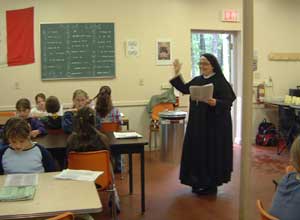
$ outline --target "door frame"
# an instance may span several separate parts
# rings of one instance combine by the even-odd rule
[[[230,82],[232,86],[237,98],[233,104],[232,115],[233,135],[234,143],[241,144],[241,132],[242,126],[241,128],[242,120],[241,122],[242,116],[241,114],[242,110],[242,84],[243,80],[242,67],[242,50],[241,31],[231,30],[206,30],[192,29],[190,34],[195,33],[209,33],[226,34],[230,34],[233,36],[232,43],[231,58],[232,56],[231,63],[231,71]]]

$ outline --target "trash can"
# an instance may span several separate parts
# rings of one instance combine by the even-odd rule
[[[168,162],[176,164],[180,163],[184,136],[185,130],[185,120],[187,113],[182,111],[164,111],[159,113],[160,121],[160,130],[161,144],[160,155],[161,161]]]

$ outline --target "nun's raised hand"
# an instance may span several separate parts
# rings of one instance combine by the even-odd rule
[[[173,63],[174,71],[175,75],[179,75],[181,69],[182,63],[180,63],[178,59],[175,59]]]

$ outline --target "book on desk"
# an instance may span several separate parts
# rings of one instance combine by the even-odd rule
[[[137,138],[141,138],[142,136],[142,135],[136,132],[113,132],[115,138],[120,139],[124,139]]]
[[[30,200],[34,198],[37,182],[38,184],[38,175],[36,174],[9,174],[11,175],[7,175],[5,181],[4,186],[0,188],[0,201],[6,202],[13,201],[17,201]]]

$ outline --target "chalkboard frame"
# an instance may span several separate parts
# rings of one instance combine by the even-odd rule
[[[96,79],[100,79],[102,78],[107,79],[116,78],[116,60],[115,33],[115,24],[112,22],[103,22],[99,23],[99,22],[88,23],[84,22],[80,23],[76,22],[77,23],[40,23],[40,31],[41,59],[41,80],[44,81],[66,80],[81,80]],[[43,73],[43,65],[45,65],[43,61],[43,49],[42,49],[44,41],[42,34],[43,27],[47,25],[65,25],[63,26],[72,25],[79,25],[112,25],[112,38],[111,38],[113,46],[113,59],[111,60],[113,63],[113,72],[109,73],[111,75],[97,76],[90,76],[92,75],[85,76],[81,76],[61,77],[49,77],[47,74],[46,77]]]

